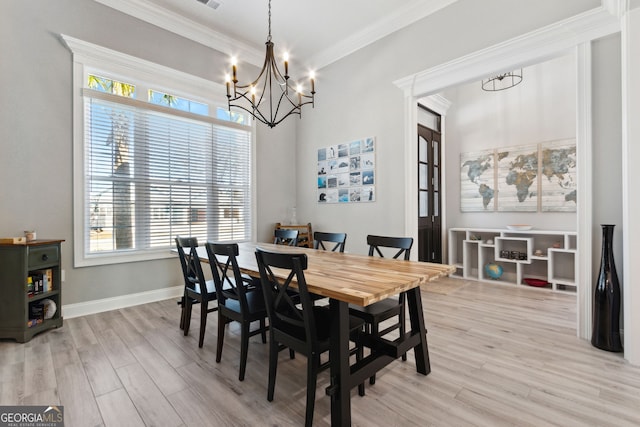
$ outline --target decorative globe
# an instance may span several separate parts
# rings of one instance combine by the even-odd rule
[[[503,272],[503,267],[495,263],[487,263],[484,268],[485,274],[490,278],[494,280],[498,279],[502,276]]]

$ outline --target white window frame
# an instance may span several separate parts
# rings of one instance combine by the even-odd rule
[[[106,71],[110,74],[106,77],[125,82],[132,82],[136,84],[137,98],[147,102],[148,89],[165,90],[174,95],[209,104],[210,119],[215,121],[216,107],[226,105],[226,90],[224,85],[148,61],[65,35],[60,35],[73,54],[73,159],[74,267],[79,267],[143,261],[175,257],[168,249],[137,251],[130,253],[113,252],[94,254],[85,254],[85,226],[90,220],[86,218],[85,165],[85,152],[84,105],[83,90],[86,86],[87,75],[91,73],[102,76]],[[251,237],[256,235],[256,191],[255,120],[250,127],[252,136],[251,146],[252,170],[251,193]],[[138,83],[145,82],[148,86]]]

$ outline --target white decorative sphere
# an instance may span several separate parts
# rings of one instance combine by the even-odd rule
[[[44,308],[44,319],[51,319],[55,315],[57,308],[57,307],[54,301],[50,299],[42,299],[42,304]]]

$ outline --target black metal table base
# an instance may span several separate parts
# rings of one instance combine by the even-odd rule
[[[330,301],[330,309],[334,320],[331,326],[330,367],[330,374],[331,382],[325,392],[331,397],[331,426],[351,426],[351,413],[350,390],[380,370],[412,348],[414,352],[417,372],[427,376],[430,372],[430,365],[424,318],[420,293],[421,288],[417,287],[406,292],[411,328],[409,332],[395,340],[391,341],[367,335],[362,335],[362,343],[372,351],[369,355],[352,366],[349,361],[349,312],[347,303],[332,299]]]

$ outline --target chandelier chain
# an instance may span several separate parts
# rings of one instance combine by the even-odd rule
[[[271,41],[271,0],[269,0],[268,3],[268,36],[267,41]]]

